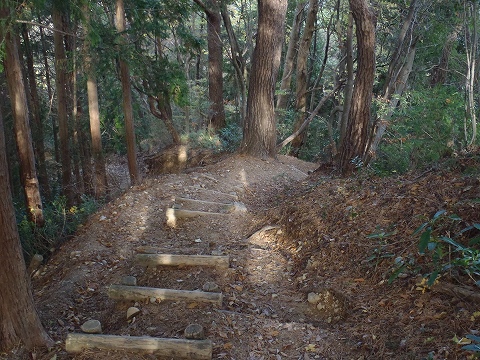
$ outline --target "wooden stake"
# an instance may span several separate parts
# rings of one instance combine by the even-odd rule
[[[100,335],[71,333],[67,335],[66,344],[66,351],[69,353],[79,353],[87,349],[91,349],[95,348],[103,350],[122,350],[153,354],[164,357],[175,358],[193,359],[197,360],[212,359],[212,342],[209,340],[196,340],[157,338],[145,336],[132,336]]]
[[[161,301],[165,300],[170,301],[175,301],[180,300],[196,302],[207,302],[214,303],[221,306],[223,298],[222,293],[207,292],[199,291],[177,290],[133,286],[115,285],[111,285],[108,290],[108,295],[111,299],[122,300],[132,300],[136,301],[149,300],[153,298]]]
[[[229,256],[198,255],[185,255],[163,254],[137,254],[135,258],[135,262],[143,266],[156,266],[160,265],[167,266],[212,266],[222,268],[229,268]]]

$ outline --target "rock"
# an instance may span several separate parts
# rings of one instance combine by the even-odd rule
[[[127,309],[127,320],[129,320],[140,313],[142,311],[139,308],[135,307],[131,307]]]
[[[320,300],[321,298],[319,294],[312,292],[310,292],[307,299],[309,303],[316,305]]]
[[[137,281],[136,277],[132,276],[126,276],[121,279],[121,283],[122,285],[131,286],[135,286],[137,285]]]
[[[82,331],[82,332],[92,334],[98,334],[102,332],[102,329],[100,321],[92,319],[87,321],[80,327]]]
[[[202,289],[206,292],[219,292],[221,291],[219,286],[215,283],[212,282],[208,282],[204,284]]]
[[[324,318],[328,323],[335,323],[345,318],[348,312],[349,303],[349,299],[343,294],[333,289],[324,289],[315,293],[311,293],[307,296],[309,297],[308,301],[314,305],[315,305],[318,312],[320,316]]]
[[[204,329],[202,325],[196,324],[191,324],[186,327],[186,328],[184,332],[186,339],[190,339],[199,340],[205,339]]]
[[[32,258],[28,268],[28,274],[33,275],[35,274],[40,267],[44,259],[42,255],[40,254],[35,254]]]

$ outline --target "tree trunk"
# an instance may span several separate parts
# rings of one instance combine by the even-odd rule
[[[44,221],[43,210],[36,170],[34,153],[32,143],[27,100],[22,73],[21,65],[18,52],[17,40],[9,30],[5,34],[2,28],[0,32],[1,38],[5,39],[5,51],[4,66],[11,103],[14,120],[14,130],[20,166],[20,177],[24,192],[26,212],[29,220],[39,226],[44,226]],[[8,13],[7,9],[0,9],[4,12]]]
[[[33,122],[32,136],[36,157],[38,164],[38,177],[41,190],[43,195],[46,199],[50,199],[51,195],[46,165],[46,160],[45,151],[43,126],[40,108],[40,102],[37,89],[34,65],[32,49],[31,49],[28,31],[26,24],[22,24],[22,36],[25,48],[26,62],[27,68],[30,99],[29,103]]]
[[[97,199],[104,198],[107,194],[108,186],[106,168],[102,145],[100,115],[99,109],[97,81],[92,54],[91,41],[87,35],[84,45],[84,65],[87,78],[87,92],[89,116],[90,131],[92,155],[93,159],[92,180],[93,195]],[[85,26],[90,32],[91,22],[88,4],[84,4],[83,12],[85,15]]]
[[[243,125],[244,120],[246,116],[246,111],[247,95],[245,74],[246,68],[245,60],[242,54],[235,34],[233,28],[228,11],[226,5],[222,3],[221,11],[225,26],[229,39],[231,50],[231,61],[233,66],[235,70],[236,80],[238,87],[239,91],[238,98],[238,105],[240,109],[240,121]]]
[[[472,133],[469,141],[467,131],[465,131],[465,139],[468,145],[471,146],[475,143],[477,132],[475,93],[476,74],[475,74],[477,59],[478,40],[477,21],[477,17],[478,7],[476,2],[465,4],[464,16],[466,24],[465,26],[466,63],[467,67],[465,81],[466,102],[465,107],[465,125],[469,119],[470,120]],[[471,25],[467,22],[471,20]]]
[[[195,0],[205,13],[207,18],[207,35],[208,57],[208,75],[209,91],[210,109],[211,113],[209,117],[209,122],[208,126],[212,131],[216,131],[226,126],[225,114],[223,100],[223,65],[222,42],[220,37],[221,29],[221,19],[220,6],[217,0],[208,0],[207,5],[200,0]]]
[[[53,13],[53,23],[56,30],[54,33],[55,61],[56,79],[57,105],[57,112],[59,129],[60,147],[60,153],[62,168],[62,191],[67,200],[67,206],[73,206],[75,199],[75,193],[72,182],[71,153],[69,143],[68,117],[67,106],[68,99],[67,94],[67,79],[66,64],[67,60],[65,52],[63,31],[63,23],[62,14],[59,10],[54,8]]]
[[[341,151],[340,162],[339,167],[343,175],[348,175],[352,173],[357,166],[360,166],[365,152],[368,140],[372,97],[375,66],[375,17],[366,0],[350,0],[350,6],[356,26],[357,50],[357,71],[348,122],[344,142]]]
[[[296,115],[296,120],[294,126],[294,132],[298,130],[304,122],[307,108],[307,89],[309,78],[307,63],[313,36],[319,5],[319,0],[309,0],[309,9],[305,26],[304,32],[300,41],[297,59],[296,76],[296,101],[295,105]],[[293,139],[289,153],[290,156],[298,157],[300,150],[304,143],[306,136],[306,126],[302,132],[301,132]]]
[[[364,164],[368,164],[375,156],[378,148],[387,128],[406,86],[410,74],[412,70],[415,57],[416,50],[415,46],[418,38],[413,36],[414,24],[414,19],[417,11],[416,0],[413,0],[410,6],[409,11],[403,23],[397,42],[397,46],[390,60],[389,68],[384,89],[384,93],[380,100],[385,104],[385,111],[379,111],[380,115],[375,124],[374,130],[372,128],[370,143],[364,157]],[[407,37],[409,41],[404,41]]]
[[[297,3],[294,17],[287,50],[285,57],[282,78],[279,91],[279,94],[277,98],[276,111],[281,111],[286,109],[289,96],[291,81],[294,68],[295,57],[297,53],[297,47],[300,35],[300,25],[303,17],[303,13],[307,2],[305,1]]]
[[[3,125],[3,120],[0,112],[0,242],[2,249],[2,259],[0,266],[0,351],[8,351],[20,342],[30,349],[37,347],[52,346],[53,342],[48,336],[43,327],[36,311],[24,260],[17,228],[9,181]],[[6,18],[2,13],[2,18]]]
[[[121,83],[122,85],[122,95],[125,125],[128,165],[130,177],[132,185],[138,184],[141,181],[137,163],[136,146],[134,127],[132,102],[131,85],[129,70],[128,64],[123,60],[120,53],[119,58]],[[116,11],[115,9],[116,19],[115,23],[117,31],[123,38],[126,25],[124,4],[123,0],[116,0]]]
[[[338,148],[340,149],[343,147],[350,109],[352,101],[352,97],[354,84],[354,70],[353,47],[353,17],[350,11],[345,44],[345,61],[346,65],[347,79],[344,94],[343,109],[341,113],[339,128],[340,128],[340,132]]]
[[[397,77],[397,85],[394,89],[393,93],[388,101],[387,112],[377,121],[375,134],[369,147],[368,151],[365,155],[365,164],[367,164],[375,157],[377,150],[384,135],[391,118],[399,102],[400,98],[404,91],[410,74],[412,70],[416,51],[414,43],[406,57],[406,61]]]
[[[432,70],[430,85],[432,87],[439,85],[443,85],[446,81],[448,72],[450,56],[452,52],[454,46],[457,41],[459,34],[463,26],[458,25],[453,28],[453,30],[448,36],[444,44],[441,57],[438,65],[435,65]]]
[[[44,35],[43,28],[39,27],[40,34],[42,47],[42,54],[44,66],[45,79],[50,107],[53,102],[53,94],[50,77],[50,68],[48,60],[47,51],[47,46]],[[60,164],[60,155],[58,135],[58,128],[55,120],[55,116],[51,116],[52,129],[54,146],[54,151],[55,161]]]
[[[284,23],[287,7],[287,0],[258,0],[258,25],[257,40],[253,56],[247,103],[247,113],[244,126],[242,142],[240,148],[240,153],[264,158],[276,156],[276,121],[274,107],[274,92],[280,61],[284,28]]]
[[[226,126],[225,113],[223,99],[223,69],[222,42],[220,38],[221,26],[221,17],[219,7],[216,0],[211,0],[212,6],[212,10],[207,12],[208,55],[209,93],[211,116],[209,126],[214,132]]]
[[[397,41],[397,45],[390,61],[389,67],[385,84],[384,89],[384,98],[390,98],[394,90],[393,86],[395,86],[396,82],[395,80],[402,66],[403,61],[401,61],[402,50],[404,49],[404,44],[408,33],[412,26],[414,18],[418,9],[417,6],[417,0],[412,0],[411,5],[410,3],[409,11],[402,25]],[[407,45],[407,49],[409,49],[411,45]]]
[[[102,146],[101,131],[100,116],[98,98],[97,82],[96,77],[92,68],[92,60],[88,49],[86,50],[87,82],[87,88],[88,104],[90,124],[90,129],[93,157],[94,174],[93,185],[94,195],[96,199],[102,198],[106,196],[108,186],[106,169]]]
[[[172,118],[172,111],[169,100],[165,100],[164,96],[160,95],[155,97],[148,95],[148,102],[150,111],[154,116],[163,121],[169,132],[172,137],[173,143],[177,145],[181,143],[181,140],[180,136],[175,128]]]

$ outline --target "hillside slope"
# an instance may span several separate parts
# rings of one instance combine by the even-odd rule
[[[439,235],[453,234],[471,224],[480,222],[479,156],[453,161],[450,168],[391,178],[377,179],[361,174],[349,179],[340,179],[324,171],[315,171],[317,165],[282,156],[276,161],[266,161],[232,155],[212,165],[190,169],[187,173],[152,176],[141,185],[130,188],[96,214],[66,243],[54,254],[33,280],[36,300],[43,323],[58,345],[48,353],[26,354],[20,350],[0,357],[7,359],[35,358],[40,359],[171,359],[119,350],[86,350],[73,356],[65,351],[65,339],[69,333],[79,333],[81,324],[90,319],[100,320],[104,334],[183,339],[185,328],[192,323],[201,324],[213,345],[213,359],[422,359],[462,359],[468,356],[451,338],[478,333],[480,326],[478,287],[470,294],[448,293],[448,283],[457,289],[473,284],[469,278],[453,271],[432,288],[420,284],[419,276],[432,271],[431,261],[418,253],[419,235],[413,235],[414,230],[443,208],[448,212],[434,226]],[[199,301],[119,300],[109,299],[108,287],[122,282],[125,276],[134,276],[140,286],[166,289],[201,290],[213,283],[224,296],[220,306]],[[229,256],[229,269],[193,266],[143,266],[134,261],[138,253]],[[126,310],[135,305],[141,312],[127,321]],[[196,217],[182,218],[179,210],[203,212]],[[391,285],[388,280],[401,264],[405,264]],[[476,229],[463,233],[464,238],[479,235]],[[455,213],[463,220],[449,221],[446,216]],[[166,213],[177,215],[173,222]]]

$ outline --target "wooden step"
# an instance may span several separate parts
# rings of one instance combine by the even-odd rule
[[[179,300],[195,302],[202,302],[213,303],[221,306],[223,298],[222,293],[196,291],[182,290],[166,289],[145,287],[121,285],[115,285],[110,286],[108,290],[108,295],[111,299],[140,301],[154,299],[161,301],[179,301]]]
[[[163,338],[159,338],[144,336],[129,336],[107,335],[71,333],[69,333],[67,337],[66,342],[66,351],[73,354],[78,353],[88,349],[115,350],[123,350],[133,352],[148,354],[153,354],[157,356],[197,360],[212,359],[212,342],[209,340],[194,340]]]
[[[167,224],[168,226],[175,227],[176,225],[177,219],[181,219],[192,218],[200,216],[223,216],[228,215],[227,213],[209,212],[201,211],[187,210],[171,208],[167,208],[166,212]]]
[[[157,265],[166,266],[212,266],[222,268],[229,268],[229,256],[198,255],[185,255],[163,254],[137,254],[135,258],[135,262],[143,266],[159,266]]]

